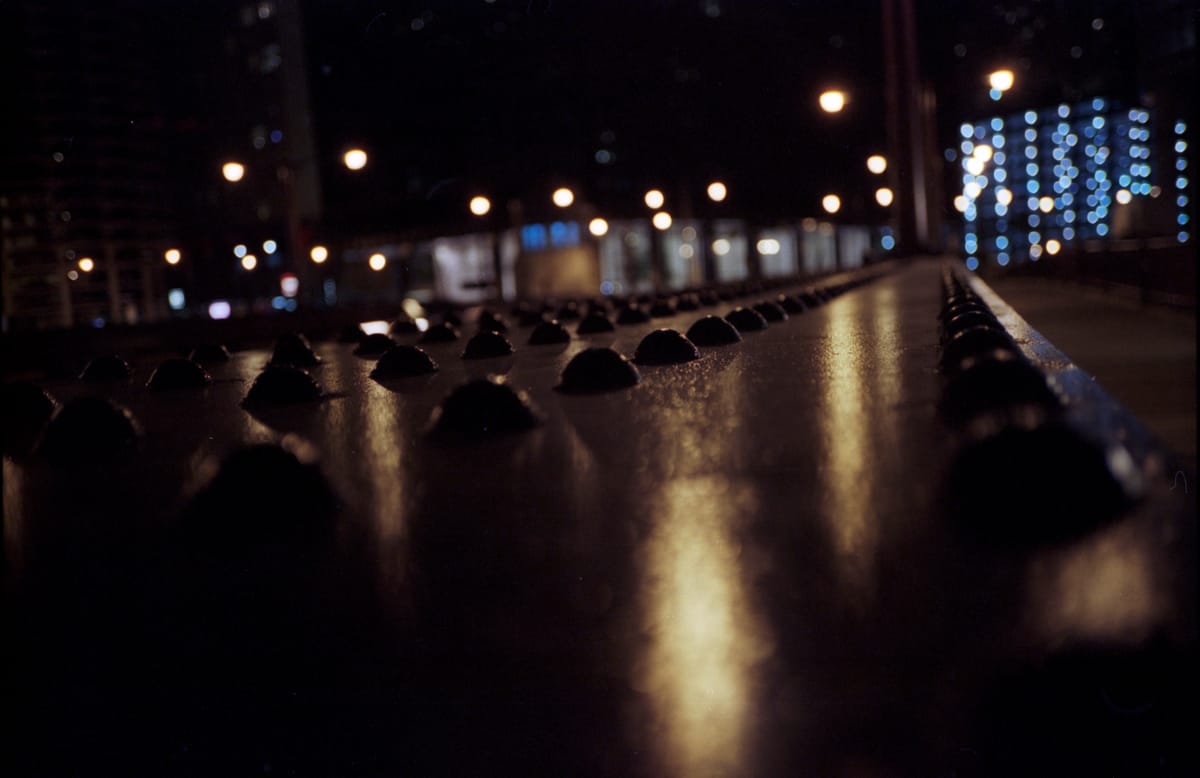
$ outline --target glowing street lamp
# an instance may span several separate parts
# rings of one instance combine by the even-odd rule
[[[346,151],[343,156],[343,162],[346,168],[352,171],[357,171],[362,169],[366,166],[368,158],[367,153],[363,150],[359,148],[355,148]]]
[[[643,199],[645,204],[648,208],[656,210],[662,207],[665,201],[665,196],[660,190],[652,189],[646,192]]]
[[[838,90],[827,90],[820,94],[818,100],[821,109],[828,113],[837,113],[843,110],[847,102],[847,96],[845,92]]]
[[[257,258],[252,254],[246,254],[241,260],[241,264],[244,269],[248,271],[251,271],[255,269],[257,265]]]
[[[1058,254],[1061,249],[1061,243],[1057,240],[1051,239],[1046,242],[1045,250],[1047,254],[1054,255]]]
[[[310,254],[310,259],[317,264],[322,264],[327,260],[329,255],[328,250],[325,246],[319,245],[311,247]]]
[[[894,202],[894,192],[889,188],[883,187],[876,190],[875,194],[875,198],[879,206],[888,207]]]
[[[991,72],[988,76],[988,83],[990,88],[1001,93],[1005,92],[1012,88],[1015,80],[1013,71],[1006,69],[1002,69]]]
[[[483,216],[490,212],[491,206],[491,202],[487,197],[481,196],[474,196],[469,202],[469,209],[471,213],[477,216]]]
[[[654,214],[652,218],[652,223],[655,228],[662,231],[669,229],[672,223],[672,216],[667,212],[661,211]]]
[[[245,167],[240,163],[229,161],[222,164],[222,174],[226,181],[233,183],[241,181],[245,174]]]
[[[884,173],[887,168],[887,163],[886,158],[881,155],[872,155],[866,159],[866,166],[870,173],[878,175]]]
[[[555,190],[552,194],[552,200],[555,205],[561,208],[569,207],[574,201],[575,197],[573,192],[568,188],[563,187]]]
[[[834,194],[826,194],[822,200],[822,206],[825,211],[830,214],[835,214],[840,210],[841,204],[840,198]]]
[[[379,252],[370,256],[368,262],[370,268],[375,271],[381,271],[386,267],[387,261],[385,256]]]
[[[608,231],[609,227],[608,222],[604,219],[598,217],[591,220],[588,225],[589,232],[594,236],[599,237],[604,236]]]
[[[181,253],[179,249],[171,248],[164,252],[164,260],[170,265],[177,265],[181,260]]]
[[[93,271],[95,264],[93,259],[89,257],[84,257],[78,260],[78,266],[79,270],[85,273],[89,273]]]
[[[714,181],[709,184],[707,188],[707,196],[714,202],[721,202],[726,199],[728,192],[726,185],[722,182],[718,181]]]

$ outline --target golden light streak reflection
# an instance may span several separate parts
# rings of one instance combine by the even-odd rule
[[[718,475],[672,480],[663,486],[655,512],[660,522],[646,543],[645,628],[652,641],[639,685],[650,696],[660,727],[667,765],[673,773],[686,776],[735,774],[744,771],[749,758],[748,734],[752,729],[757,691],[756,666],[772,653],[773,645],[745,592],[742,553],[730,526],[737,518],[753,516],[758,501],[753,491]]]
[[[402,436],[399,427],[398,397],[382,387],[371,385],[370,390],[373,395],[365,407],[366,416],[364,430],[366,455],[360,460],[369,472],[369,481],[374,491],[373,498],[368,504],[374,512],[374,525],[380,539],[385,545],[400,537],[403,527],[403,488],[400,443]]]
[[[22,469],[7,458],[4,458],[2,467],[3,483],[3,537],[5,548],[4,556],[7,575],[15,575],[20,572],[22,565],[22,530],[25,519],[22,510],[21,490],[23,486],[24,476]]]

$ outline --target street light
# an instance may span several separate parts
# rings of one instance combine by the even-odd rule
[[[728,194],[726,185],[722,182],[718,181],[714,181],[709,184],[707,188],[708,197],[714,202],[721,202],[725,200]]]
[[[95,266],[94,260],[89,257],[84,257],[78,260],[78,267],[82,272],[91,273]]]
[[[880,206],[887,207],[893,203],[894,199],[894,192],[889,188],[883,187],[876,190],[875,195],[875,199]]]
[[[830,214],[836,213],[840,210],[841,204],[840,198],[834,194],[826,194],[822,200],[822,206],[825,211]]]
[[[593,236],[600,237],[607,234],[609,227],[608,223],[605,219],[597,217],[592,219],[589,223],[588,227],[589,231]]]
[[[847,96],[845,92],[838,90],[828,90],[821,93],[818,100],[820,106],[822,110],[828,113],[837,113],[843,110],[847,102]]]
[[[660,190],[654,189],[650,189],[644,195],[644,202],[648,208],[656,210],[662,207],[665,201],[665,196]]]
[[[245,174],[245,167],[240,163],[229,161],[222,164],[222,176],[229,182],[234,183],[242,180]]]
[[[385,256],[379,252],[370,256],[368,263],[370,268],[375,271],[381,271],[386,267],[387,261]]]
[[[881,155],[872,155],[866,159],[867,168],[871,174],[881,174],[885,172],[887,168],[887,163],[886,158]]]
[[[1013,71],[1006,69],[1002,69],[991,72],[988,76],[988,83],[990,88],[1002,93],[1007,91],[1013,87],[1015,79]]]
[[[328,258],[328,250],[325,246],[317,245],[311,248],[310,253],[310,257],[313,262],[317,264],[323,264]]]
[[[568,188],[563,187],[555,190],[552,195],[552,200],[555,205],[561,208],[569,207],[574,201],[575,197],[573,192]]]
[[[343,163],[350,171],[357,171],[362,169],[366,166],[368,157],[366,152],[359,148],[355,148],[346,151],[343,156]]]
[[[257,258],[252,254],[248,254],[241,258],[241,264],[244,269],[248,271],[251,271],[255,269],[257,265]]]
[[[652,218],[652,223],[655,228],[661,231],[667,230],[672,225],[672,216],[667,212],[661,211],[654,214]]]
[[[471,213],[477,216],[483,216],[490,212],[491,206],[491,202],[487,197],[481,196],[474,196],[469,202],[469,209]]]
[[[177,265],[181,260],[181,253],[179,249],[171,248],[164,252],[164,260],[170,265]]]

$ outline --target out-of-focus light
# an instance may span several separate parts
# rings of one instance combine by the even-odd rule
[[[707,194],[710,200],[714,202],[721,202],[725,200],[728,193],[726,185],[722,182],[718,181],[713,181],[707,185]]]
[[[1040,244],[1035,244],[1030,246],[1029,251],[1029,255],[1032,260],[1036,261],[1041,257],[1043,250]]]
[[[575,197],[573,192],[568,188],[563,187],[555,190],[552,194],[552,200],[555,205],[562,208],[569,207],[574,201]]]
[[[965,159],[963,164],[966,171],[972,175],[981,175],[984,169],[984,162],[980,159],[974,156]]]
[[[1132,199],[1132,195],[1130,191],[1126,189],[1119,189],[1114,196],[1118,204],[1128,204]]]
[[[368,156],[366,152],[359,148],[354,148],[346,151],[343,156],[343,163],[347,169],[354,171],[362,170],[366,165],[368,160]]]
[[[967,258],[965,264],[968,270],[973,271],[977,270],[979,266],[979,262],[977,258],[973,256]]]
[[[474,196],[469,202],[469,209],[471,213],[477,216],[483,216],[490,212],[491,208],[491,202],[487,197],[481,196]]]
[[[840,198],[834,194],[827,194],[822,199],[822,206],[825,211],[830,214],[836,213],[840,210],[841,204]]]
[[[887,159],[881,155],[872,155],[868,157],[866,162],[867,168],[872,174],[881,174],[885,172],[887,168]]]
[[[589,232],[594,236],[599,237],[604,236],[608,231],[609,227],[608,223],[605,219],[597,217],[592,219],[588,225]]]
[[[1048,196],[1043,196],[1038,201],[1038,209],[1044,213],[1050,213],[1054,208],[1054,199]]]
[[[273,240],[267,239],[269,240],[264,241],[262,245],[263,249],[266,254],[274,254],[278,248],[278,244]]]
[[[973,151],[973,156],[985,163],[993,157],[993,150],[992,146],[985,144],[977,144]]]
[[[164,258],[167,263],[171,265],[177,265],[181,260],[181,253],[179,249],[171,248],[164,252]]]
[[[965,212],[969,206],[969,199],[964,195],[958,195],[954,198],[953,205],[956,210],[961,213]]]
[[[880,206],[887,207],[893,203],[894,199],[894,192],[889,188],[883,187],[876,190],[875,195],[875,199]]]
[[[881,246],[884,250],[888,251],[892,250],[895,246],[895,238],[890,235],[886,235],[881,238]]]
[[[369,256],[368,264],[371,269],[375,271],[381,271],[386,267],[387,261],[386,257],[380,253],[376,253]]]
[[[232,310],[229,301],[217,300],[211,303],[208,307],[208,315],[215,320],[229,319]]]
[[[387,320],[373,320],[358,323],[360,328],[366,335],[377,334],[389,334],[390,324]]]
[[[982,191],[982,187],[976,182],[973,181],[963,186],[963,193],[970,201],[978,198]]]
[[[694,248],[689,244],[685,243],[679,246],[678,252],[679,256],[684,259],[693,259],[695,252]]]
[[[1007,91],[1013,87],[1014,83],[1014,75],[1012,71],[1007,69],[1001,69],[992,72],[988,76],[988,83],[990,88],[1002,92]]]
[[[652,218],[652,223],[655,228],[661,231],[667,230],[672,225],[672,216],[667,212],[661,211],[654,214]]]
[[[181,310],[185,307],[186,301],[184,290],[177,288],[173,288],[168,291],[168,304],[171,309],[176,311]]]
[[[770,238],[760,239],[756,244],[756,249],[760,255],[771,256],[778,254],[781,250],[781,246],[778,240]]]
[[[1045,247],[1046,254],[1054,255],[1058,254],[1061,249],[1061,243],[1055,239],[1051,239],[1046,242]]]
[[[821,109],[828,113],[837,113],[843,110],[847,101],[847,97],[845,93],[839,90],[827,90],[820,94],[818,100]]]
[[[78,266],[79,270],[85,273],[91,273],[95,266],[94,260],[89,257],[84,257],[78,260]]]
[[[251,271],[255,269],[257,265],[257,259],[253,254],[248,254],[241,258],[241,264],[244,269],[248,271]]]
[[[80,274],[76,270],[72,269],[67,272],[67,277],[72,281],[78,280]]]
[[[426,312],[420,301],[412,297],[405,297],[401,303],[401,308],[407,316],[415,320],[425,316]]]
[[[665,201],[665,197],[661,191],[656,189],[651,189],[646,192],[643,199],[646,206],[652,209],[658,209],[662,207]]]
[[[247,255],[247,247],[242,244],[238,244],[233,247],[233,252],[236,257],[241,258]]]
[[[222,176],[229,182],[237,182],[242,180],[245,174],[245,169],[243,165],[239,163],[230,161],[226,162],[222,165]]]
[[[285,273],[280,276],[280,286],[282,294],[286,297],[295,297],[299,289],[299,280],[296,275],[289,273]]]
[[[712,250],[715,256],[724,256],[728,254],[731,248],[731,244],[729,240],[725,238],[718,238],[712,242]]]
[[[1013,199],[1013,195],[1010,189],[1004,188],[998,188],[995,193],[996,201],[1000,204],[1006,206],[1010,205]]]
[[[327,260],[329,255],[328,250],[325,246],[317,245],[311,248],[310,253],[310,257],[313,262],[317,264],[323,263]]]

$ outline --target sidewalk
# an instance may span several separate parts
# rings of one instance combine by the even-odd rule
[[[1195,474],[1197,461],[1196,390],[1196,313],[1142,304],[1092,288],[1054,280],[1009,277],[988,280],[989,285],[1034,327],[1085,371],[1092,374],[1104,389],[1137,416],[1180,460],[1189,473]]]

